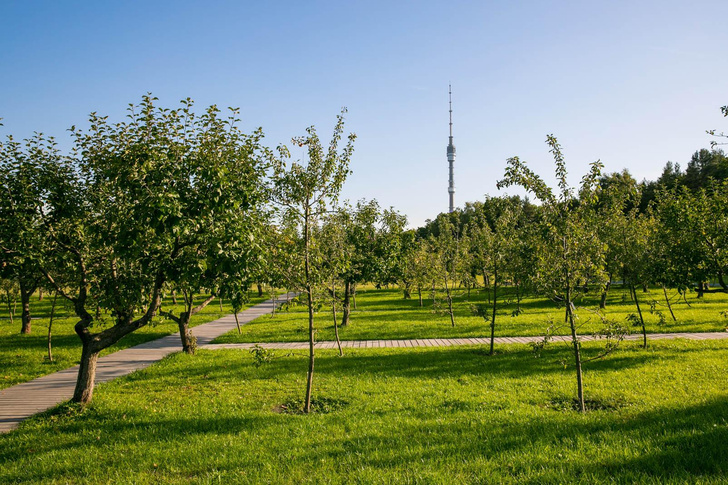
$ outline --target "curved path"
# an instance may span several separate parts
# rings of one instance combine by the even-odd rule
[[[37,413],[42,412],[72,397],[76,382],[78,365],[28,382],[0,390],[0,433],[7,432],[17,427],[21,421]],[[144,368],[181,349],[179,334],[175,333],[162,338],[119,351],[99,358],[96,373],[96,383],[102,383]],[[194,327],[191,332],[197,337],[198,346],[203,347],[219,336],[236,328],[235,317],[231,314],[212,322]],[[249,322],[262,315],[271,313],[275,304],[286,298],[286,294],[253,306],[238,314],[240,324]]]
[[[0,391],[0,434],[16,428],[21,421],[71,398],[75,387],[77,366]],[[182,350],[178,334],[171,335],[99,358],[97,366],[96,383],[106,382],[146,367],[170,354]],[[256,346],[271,349],[308,349],[308,342],[249,343],[229,344],[210,344],[215,338],[236,328],[234,315],[230,315],[192,329],[200,348],[211,349],[250,349]],[[389,348],[434,347],[489,344],[489,338],[456,338],[448,339],[367,340],[341,342],[343,348]],[[728,339],[728,332],[688,333],[648,334],[648,340],[681,338],[695,340]],[[282,295],[275,300],[271,299],[241,312],[238,317],[241,324],[247,323],[262,315],[271,313],[275,304],[287,295]],[[544,337],[499,337],[495,339],[495,344],[526,344],[542,340]],[[333,341],[322,341],[315,344],[317,349],[335,349],[338,345]],[[554,336],[552,341],[569,341],[569,336]],[[629,335],[625,340],[640,340],[642,335]],[[582,341],[596,340],[590,336],[583,336]]]

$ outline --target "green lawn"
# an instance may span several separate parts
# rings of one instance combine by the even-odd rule
[[[145,370],[97,387],[92,405],[83,411],[68,404],[22,423],[20,429],[0,438],[0,483],[439,483],[726,483],[728,479],[728,341],[660,341],[645,350],[630,342],[606,359],[589,363],[585,369],[586,397],[602,407],[582,415],[569,408],[575,389],[573,369],[560,364],[571,359],[567,347],[553,345],[536,359],[525,345],[503,346],[495,357],[488,357],[480,347],[351,350],[341,359],[332,351],[318,353],[315,395],[331,412],[305,416],[280,413],[281,405],[302,398],[306,372],[305,352],[276,351],[271,362],[255,368],[250,351],[201,351],[195,356],[176,354]],[[587,355],[597,348],[587,343]]]
[[[400,290],[375,290],[370,287],[359,290],[357,294],[357,309],[353,311],[350,325],[340,329],[340,338],[344,340],[481,337],[489,335],[489,325],[471,313],[471,303],[487,302],[486,294],[473,290],[469,299],[466,292],[460,291],[456,300],[456,326],[452,328],[448,314],[433,312],[432,300],[425,300],[421,309],[417,297],[405,301]],[[721,311],[728,310],[728,293],[707,294],[700,300],[693,293],[688,295],[686,304],[682,299],[676,299],[672,305],[677,319],[674,323],[665,304],[662,289],[651,289],[648,293],[638,292],[648,332],[654,333],[671,332],[709,332],[725,330],[728,321],[721,316]],[[564,318],[563,311],[552,302],[541,298],[528,297],[520,303],[521,314],[512,316],[517,307],[512,288],[504,290],[496,320],[496,336],[531,336],[544,334],[551,321],[562,322]],[[271,318],[261,318],[245,326],[241,335],[231,332],[215,340],[220,343],[241,342],[303,341],[308,339],[306,307],[300,306]],[[607,317],[627,325],[627,315],[638,311],[626,292],[619,287],[612,287],[607,303]],[[581,328],[581,333],[594,333],[602,327],[601,320],[591,313],[598,308],[597,294],[578,302]],[[323,309],[316,314],[317,340],[334,340],[333,318],[330,311]],[[663,313],[666,322],[661,324],[659,315],[650,313],[650,304],[656,302],[655,309]],[[562,327],[558,333],[569,334],[568,327]],[[641,332],[641,327],[631,327],[632,332]],[[676,291],[671,291],[669,296],[676,297]]]
[[[53,324],[52,346],[54,362],[47,361],[47,335],[52,299],[46,295],[41,302],[34,296],[31,302],[32,335],[20,335],[20,321],[19,314],[12,325],[6,313],[0,313],[0,372],[0,389],[1,389],[70,367],[78,363],[81,351],[80,341],[74,330],[74,326],[78,319],[74,317],[71,306],[59,297]],[[153,323],[125,337],[102,354],[105,354],[162,337],[177,331],[177,325],[173,321],[157,318]],[[232,312],[230,304],[224,304],[221,312],[217,301],[214,301],[190,320],[193,326],[214,320]],[[176,308],[168,298],[164,303],[165,310],[173,309],[177,315],[182,306]],[[267,299],[267,297],[259,298],[251,294],[251,305]]]

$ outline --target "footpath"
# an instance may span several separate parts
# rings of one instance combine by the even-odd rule
[[[70,399],[74,392],[78,370],[78,365],[70,368],[1,390],[0,391],[0,433],[5,433],[16,428],[21,421],[35,414],[42,412]],[[179,334],[175,333],[162,338],[112,353],[98,359],[95,384],[106,382],[145,368],[172,353],[181,351],[181,344]],[[235,317],[231,314],[214,321],[191,328],[196,337],[198,347],[204,347],[219,336],[236,328]],[[275,299],[271,299],[251,307],[239,313],[238,318],[241,325],[249,322],[263,315],[271,313],[276,305],[286,298],[285,294]]]

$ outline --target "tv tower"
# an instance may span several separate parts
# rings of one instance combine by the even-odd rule
[[[452,98],[451,85],[449,85],[449,114],[450,118],[449,127],[449,143],[447,147],[447,156],[449,167],[449,184],[448,188],[449,196],[449,211],[451,214],[454,210],[454,195],[455,191],[454,180],[454,165],[456,149],[453,144],[452,121]]]

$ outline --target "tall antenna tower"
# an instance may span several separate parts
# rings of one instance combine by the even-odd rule
[[[451,214],[454,210],[454,195],[455,191],[454,180],[454,166],[456,150],[453,142],[452,119],[452,98],[451,85],[449,85],[449,114],[450,118],[449,125],[449,142],[447,148],[447,156],[449,167],[449,184],[448,188],[449,198],[449,211]]]

